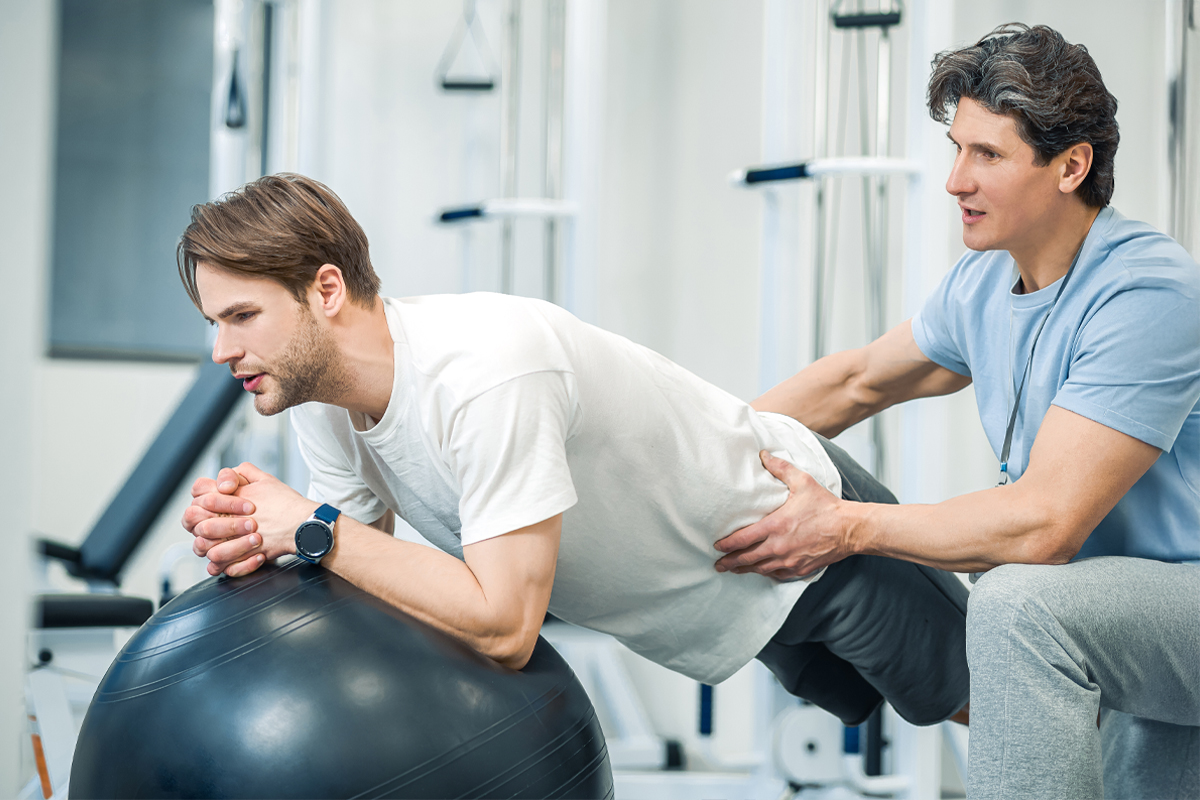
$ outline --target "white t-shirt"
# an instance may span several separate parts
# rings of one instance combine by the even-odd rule
[[[391,509],[433,544],[461,558],[462,547],[563,514],[563,526],[550,611],[563,620],[611,634],[646,658],[703,682],[719,683],[753,658],[780,627],[807,583],[715,572],[715,541],[761,518],[785,502],[788,490],[763,468],[757,454],[763,448],[789,460],[840,495],[840,476],[814,435],[792,418],[759,412],[652,351],[579,320],[555,305],[535,300],[483,293],[384,300],[395,356],[394,387],[385,415],[373,427],[365,415],[313,402],[293,409],[292,420],[312,476],[310,495],[367,524]]]

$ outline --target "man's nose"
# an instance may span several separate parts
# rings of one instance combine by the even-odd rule
[[[226,333],[219,329],[213,346],[212,359],[215,363],[224,364],[239,357],[241,354],[240,350]]]
[[[958,196],[971,193],[973,189],[973,182],[968,168],[961,153],[955,159],[945,185],[946,190],[950,195]]]

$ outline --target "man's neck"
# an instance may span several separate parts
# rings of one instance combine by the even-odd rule
[[[339,347],[350,381],[347,393],[337,404],[349,410],[363,413],[376,422],[384,416],[391,398],[394,374],[394,343],[388,326],[384,304],[381,298],[377,298],[372,309],[359,309],[339,335]]]
[[[1080,203],[1069,206],[1053,224],[1046,228],[1050,232],[1045,241],[1034,244],[1027,250],[1018,251],[1014,249],[1009,251],[1016,263],[1020,276],[1016,289],[1017,293],[1024,294],[1035,292],[1052,284],[1063,277],[1069,269],[1100,210]]]

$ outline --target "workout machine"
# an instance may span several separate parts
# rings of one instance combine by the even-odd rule
[[[595,183],[593,175],[599,149],[593,122],[600,96],[599,83],[604,4],[574,0],[546,0],[531,17],[520,0],[504,0],[502,63],[498,84],[480,80],[463,89],[501,92],[499,173],[500,197],[443,209],[434,217],[439,224],[461,226],[494,220],[500,223],[500,292],[511,293],[517,290],[519,219],[541,221],[540,298],[561,304],[586,319],[588,300],[578,288],[579,263],[593,261],[592,249],[579,246],[594,234]],[[520,163],[519,154],[528,150],[521,124],[526,112],[522,74],[528,70],[521,32],[532,25],[541,35],[538,71],[541,87],[539,128],[542,157],[538,195],[523,195],[520,187],[535,176]],[[486,42],[472,2],[468,1],[463,20],[455,31],[437,73],[444,89],[450,63],[467,40],[463,28],[478,32],[474,42]]]
[[[827,355],[829,319],[834,282],[830,270],[837,267],[837,236],[830,221],[841,207],[841,178],[861,178],[862,249],[868,342],[880,337],[887,328],[888,226],[888,179],[892,176],[916,176],[921,170],[915,162],[889,157],[892,114],[891,30],[904,19],[901,3],[868,10],[862,0],[851,11],[844,0],[835,0],[817,27],[817,93],[813,117],[816,158],[806,161],[748,168],[733,172],[729,179],[734,186],[772,190],[782,182],[810,180],[815,183],[815,219],[813,223],[812,361]],[[775,243],[764,241],[764,259],[760,279],[764,322],[760,326],[760,389],[764,391],[779,380],[773,355],[776,342],[783,333],[778,324],[774,298],[775,270],[786,267],[766,258],[777,250]],[[857,100],[859,156],[844,157],[852,53],[857,56]],[[882,478],[886,464],[885,431],[879,415],[870,420],[873,474]],[[868,32],[874,32],[876,72],[873,145],[868,80]],[[831,41],[834,35],[841,37],[841,60],[836,107],[831,85],[834,76]],[[778,235],[778,221],[764,225],[764,239]],[[767,52],[768,69],[783,57]],[[830,122],[837,120],[831,143]]]

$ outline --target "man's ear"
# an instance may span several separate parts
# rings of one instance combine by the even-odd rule
[[[1092,165],[1093,155],[1092,145],[1086,142],[1082,142],[1073,146],[1059,156],[1060,164],[1060,170],[1059,191],[1065,194],[1073,194],[1089,173]]]
[[[324,264],[318,269],[310,290],[310,297],[319,307],[321,312],[328,318],[335,317],[348,300],[348,292],[342,272],[338,266],[331,264]]]

